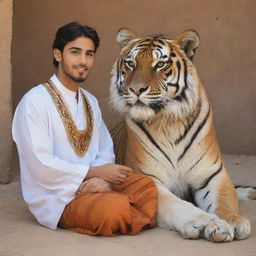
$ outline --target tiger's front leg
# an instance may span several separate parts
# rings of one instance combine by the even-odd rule
[[[196,207],[192,204],[181,199],[177,197],[168,190],[165,186],[161,184],[156,182],[156,185],[158,189],[158,207],[157,220],[158,226],[163,228],[175,230],[181,233],[182,236],[187,239],[197,239],[203,236],[203,233],[206,227],[212,223],[216,223],[219,219],[216,215],[207,213],[204,211]]]
[[[236,192],[231,180],[226,171],[224,167],[223,170],[203,188],[195,192],[195,201],[198,206],[199,207],[209,213],[215,214],[221,219],[226,221],[232,228],[233,235],[233,239],[239,240],[248,238],[251,229],[249,221],[245,218],[239,215],[239,203]],[[206,228],[204,232],[206,238],[211,241],[217,239],[216,235],[220,229],[223,233],[228,232],[226,228],[220,223],[210,223]],[[232,233],[229,234],[232,236]]]

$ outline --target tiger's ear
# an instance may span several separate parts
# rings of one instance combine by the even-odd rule
[[[122,28],[118,31],[116,39],[119,44],[122,48],[128,44],[132,39],[136,38],[136,35],[131,29],[127,28]]]
[[[188,30],[180,34],[176,39],[176,41],[181,48],[186,54],[189,59],[192,60],[193,57],[198,46],[200,41],[199,36],[197,32],[193,30]]]

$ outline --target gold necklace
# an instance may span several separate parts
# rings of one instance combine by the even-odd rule
[[[87,128],[83,130],[78,130],[69,109],[64,101],[62,96],[60,92],[51,80],[43,84],[47,90],[51,97],[55,105],[64,125],[69,142],[74,150],[78,156],[83,157],[87,151],[92,138],[94,125],[93,111],[91,106],[87,98],[81,90],[80,91],[82,96],[84,108],[85,116],[87,123]]]

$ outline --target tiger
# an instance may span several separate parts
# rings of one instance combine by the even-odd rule
[[[193,30],[187,30],[174,38],[165,34],[156,34],[138,37],[135,32],[128,28],[121,28],[117,34],[116,39],[121,48],[120,54],[114,64],[111,72],[110,101],[114,109],[125,119],[109,130],[113,139],[117,163],[127,165],[135,171],[151,177],[156,185],[158,193],[157,225],[161,228],[178,231],[184,239],[196,239],[203,238],[212,242],[226,242],[248,238],[251,232],[250,221],[239,214],[239,200],[233,184],[225,168],[213,125],[213,113],[204,87],[192,61],[200,41],[198,33]],[[246,198],[256,199],[256,188],[247,188]]]

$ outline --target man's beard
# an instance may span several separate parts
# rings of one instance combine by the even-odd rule
[[[71,74],[70,73],[66,71],[65,65],[63,62],[62,67],[63,73],[69,78],[73,81],[79,83],[81,83],[85,81],[87,77],[88,76],[82,77],[76,77]]]
[[[73,81],[79,83],[81,83],[85,81],[87,77],[75,77],[69,73],[64,70],[65,75],[71,79]]]

